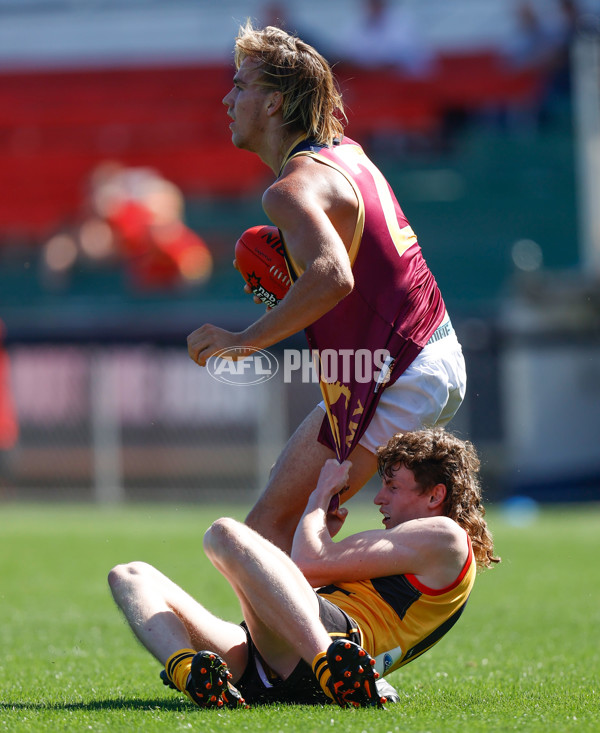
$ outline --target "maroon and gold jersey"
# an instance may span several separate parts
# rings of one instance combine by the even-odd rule
[[[308,156],[339,171],[352,186],[358,200],[358,214],[353,239],[348,252],[354,276],[353,291],[327,313],[306,329],[307,341],[318,363],[322,391],[329,416],[324,421],[319,440],[336,450],[339,460],[346,458],[366,430],[384,388],[395,381],[416,357],[444,318],[445,306],[437,284],[422,255],[417,239],[384,176],[370,160],[359,145],[347,137],[328,148],[304,139],[292,150],[285,162],[297,156]],[[303,272],[286,249],[291,278],[296,280]]]
[[[361,635],[361,644],[376,661],[376,669],[382,676],[412,661],[429,649],[455,624],[465,607],[476,577],[476,565],[469,537],[469,556],[456,581],[446,588],[437,590],[426,587],[412,574],[397,575],[353,582],[338,582],[320,589],[318,593],[346,612],[358,625]]]

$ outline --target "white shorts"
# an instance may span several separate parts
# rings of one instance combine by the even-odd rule
[[[396,382],[384,390],[369,426],[358,443],[373,453],[397,433],[420,429],[426,427],[445,426],[457,412],[464,398],[466,387],[466,369],[461,347],[452,328],[449,334],[432,343],[428,343]],[[319,406],[325,411],[325,405],[322,401]]]

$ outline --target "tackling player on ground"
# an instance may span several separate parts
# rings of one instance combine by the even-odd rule
[[[382,515],[383,528],[357,533],[334,543],[333,538],[345,521],[348,510],[327,511],[331,498],[346,485],[351,465],[330,459],[325,463],[294,535],[291,557],[247,526],[227,517],[216,521],[204,535],[204,550],[213,564],[229,582],[239,600],[245,623],[238,625],[219,619],[156,569],[140,561],[114,567],[108,577],[113,596],[139,640],[164,666],[163,681],[188,695],[201,708],[282,702],[312,704],[336,703],[343,707],[382,706],[376,679],[414,660],[434,645],[461,616],[475,580],[476,566],[487,567],[495,562],[492,539],[485,522],[478,476],[479,461],[473,446],[438,428],[394,436],[377,454],[382,486],[374,501]]]

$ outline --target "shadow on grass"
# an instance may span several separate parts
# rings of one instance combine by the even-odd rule
[[[148,699],[124,698],[117,698],[83,702],[62,703],[54,702],[0,702],[0,711],[25,710],[52,711],[81,710],[90,711],[113,710],[154,710],[159,709],[167,711],[179,711],[199,709],[184,700],[165,700],[164,698]]]

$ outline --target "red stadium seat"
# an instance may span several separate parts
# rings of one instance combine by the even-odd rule
[[[231,88],[232,68],[226,64],[198,66],[72,71],[27,71],[0,74],[0,244],[12,232],[35,239],[75,216],[83,201],[87,177],[97,164],[110,158],[126,165],[153,167],[191,195],[236,196],[252,191],[269,180],[269,171],[256,156],[236,150],[232,145],[222,98]],[[361,138],[374,132],[435,134],[447,109],[475,110],[491,103],[528,101],[538,93],[539,79],[535,72],[512,72],[501,65],[493,53],[441,56],[438,71],[429,79],[411,79],[394,72],[365,71],[341,65],[336,68],[349,116],[348,135]]]

